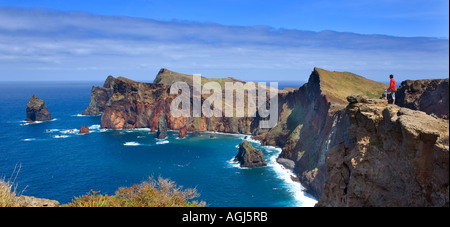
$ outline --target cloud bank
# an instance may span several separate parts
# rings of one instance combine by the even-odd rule
[[[174,21],[162,21],[125,17],[99,16],[81,12],[66,12],[43,9],[24,9],[0,7],[0,80],[104,80],[107,75],[126,76],[137,80],[152,81],[159,69],[163,67],[176,71],[189,74],[199,73],[211,77],[225,77],[232,76],[240,79],[266,81],[275,80],[286,80],[305,81],[314,67],[338,71],[349,71],[377,81],[385,81],[388,74],[395,74],[399,80],[449,77],[449,40],[425,37],[407,38],[378,35],[364,35],[329,31],[315,32],[272,28],[264,26],[249,27]]]

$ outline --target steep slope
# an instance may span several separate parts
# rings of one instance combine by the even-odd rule
[[[350,102],[347,108],[341,111],[342,117],[336,125],[337,130],[347,133],[341,138],[333,139],[337,144],[330,149],[327,159],[328,172],[323,192],[317,206],[401,206],[405,207],[418,206],[449,206],[449,124],[448,120],[439,119],[420,111],[416,111],[394,105],[387,105],[386,101],[370,99],[360,96],[352,96],[348,98]]]
[[[345,97],[357,93],[363,93],[368,94],[372,97],[380,97],[386,88],[384,84],[369,80],[355,74],[344,72],[333,72],[317,68],[315,68],[310,77],[308,82],[300,88],[286,94],[279,94],[279,124],[268,132],[258,132],[257,138],[261,140],[264,145],[276,145],[284,148],[279,158],[292,160],[295,164],[294,170],[303,185],[309,193],[319,198],[322,192],[326,174],[325,157],[331,147],[335,137],[340,137],[346,132],[338,132],[334,127],[341,115],[336,114],[337,110],[343,109],[348,103]]]

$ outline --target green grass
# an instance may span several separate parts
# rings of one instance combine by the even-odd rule
[[[378,147],[382,145],[379,141],[375,140],[373,140],[368,143],[373,146]]]
[[[347,97],[353,94],[361,94],[369,97],[370,98],[380,98],[388,86],[385,84],[370,80],[358,75],[352,73],[346,72],[333,72],[317,68],[315,69],[319,74],[321,82],[321,89],[326,92],[331,96],[339,100],[346,102]]]

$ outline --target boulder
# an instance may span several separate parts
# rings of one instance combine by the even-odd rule
[[[243,141],[239,146],[239,152],[235,158],[234,160],[235,162],[239,162],[241,167],[252,168],[257,167],[261,167],[266,166],[266,161],[265,163],[264,155],[262,151],[253,147],[248,141]]]
[[[50,113],[44,101],[38,98],[34,95],[32,95],[27,105],[26,112],[26,121],[32,121],[30,122],[39,121],[47,121],[52,120],[51,114]]]
[[[77,134],[89,134],[90,132],[88,127],[84,126],[82,126],[79,133]]]

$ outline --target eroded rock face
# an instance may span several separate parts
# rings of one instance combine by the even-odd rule
[[[163,112],[170,113],[170,106],[173,100],[177,96],[169,94],[171,83],[177,81],[184,81],[192,83],[192,79],[188,75],[180,74],[164,69],[156,76],[155,83],[146,83],[138,82],[122,77],[117,78],[109,77],[105,83],[104,88],[94,88],[91,95],[91,103],[85,112],[94,115],[103,113],[100,127],[110,129],[123,129],[150,128],[154,133],[158,128],[159,115]],[[167,114],[167,130],[179,130],[184,127],[187,127],[187,131],[194,132],[216,131],[221,132],[250,134],[253,128],[259,126],[256,123],[252,125],[253,121],[252,117],[234,118],[218,117],[206,118],[205,116],[197,117],[181,117],[175,118],[172,114]],[[208,97],[206,96],[201,96],[203,101]],[[232,78],[228,80],[234,81]]]
[[[266,166],[266,161],[265,163],[264,155],[262,151],[253,147],[248,141],[243,141],[239,146],[239,152],[235,158],[234,161],[239,162],[241,167],[250,168],[261,167]]]
[[[414,80],[416,81],[408,80],[403,82],[399,88],[396,94],[398,100],[396,104],[402,107],[406,107],[415,110],[420,110],[425,112],[428,114],[433,114],[439,118],[448,119],[449,117],[449,79],[436,79],[432,80]]]
[[[34,95],[32,95],[27,104],[26,113],[26,121],[32,121],[30,122],[39,121],[47,121],[52,120],[51,114],[50,113],[44,101],[38,98]]]
[[[327,174],[323,192],[317,206],[400,206],[404,207],[419,206],[449,206],[449,124],[448,120],[439,119],[422,112],[387,104],[382,101],[358,97],[351,97],[349,106],[344,110],[350,121],[350,125],[339,129],[348,131],[348,136],[341,139],[339,144],[331,148],[327,156]]]
[[[113,89],[115,78],[111,76],[109,76],[106,80],[103,87],[92,87],[91,97],[89,106],[83,111],[82,115],[91,116],[97,116],[103,113],[105,109],[107,103],[111,97],[113,92]]]

